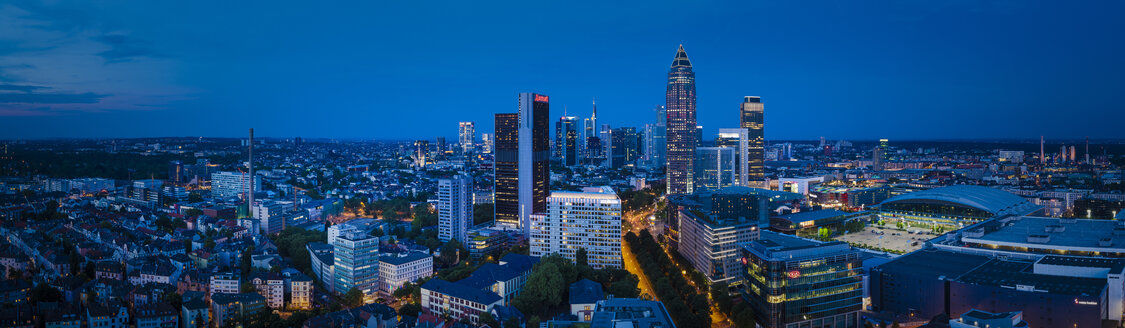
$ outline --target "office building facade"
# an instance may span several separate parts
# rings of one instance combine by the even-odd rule
[[[503,227],[514,228],[518,226],[520,209],[519,196],[519,146],[518,142],[519,132],[519,113],[514,113],[495,114],[494,185],[494,216],[496,224]]]
[[[748,141],[747,156],[740,161],[746,161],[748,170],[747,175],[752,187],[765,188],[764,164],[765,160],[764,141],[764,105],[761,101],[760,97],[754,96],[746,96],[741,105],[740,112],[741,128],[747,129],[748,137]]]
[[[621,202],[611,187],[586,187],[582,192],[560,191],[553,191],[547,202],[548,208],[547,213],[533,215],[531,222],[531,232],[529,240],[531,255],[540,257],[555,253],[574,261],[579,248],[585,248],[589,265],[596,269],[609,267],[618,268],[622,267],[621,250]]]
[[[337,293],[344,294],[353,288],[360,290],[364,295],[365,303],[374,302],[378,288],[379,256],[378,248],[379,244],[379,239],[357,230],[348,230],[334,240],[333,261],[334,284],[333,288]]]
[[[698,145],[698,141],[696,137],[696,103],[695,76],[690,62],[681,44],[678,50],[668,75],[666,95],[667,130],[666,173],[668,194],[689,194],[693,192],[694,176],[693,162],[695,149]]]
[[[863,304],[863,266],[859,251],[842,242],[821,242],[768,231],[763,231],[760,239],[743,245],[741,251],[745,264],[744,279],[747,283],[743,295],[754,312],[758,324],[763,327],[776,328],[821,327],[861,327],[859,313]]]
[[[219,198],[246,197],[250,189],[250,179],[248,175],[240,172],[216,172],[211,174],[211,190],[212,196]],[[254,190],[261,190],[261,180],[260,176],[254,176]]]
[[[578,164],[578,146],[579,142],[578,137],[578,121],[576,117],[568,116],[563,116],[556,123],[555,152],[554,156],[562,161],[563,165],[568,166],[573,166]]]
[[[473,177],[466,175],[460,174],[448,179],[439,179],[438,184],[438,238],[444,243],[454,238],[463,244],[467,241],[467,231],[472,226],[473,214]]]
[[[747,160],[749,151],[749,138],[748,129],[742,128],[724,128],[719,130],[716,140],[716,147],[725,147],[734,149],[735,161],[734,169],[735,179],[733,184],[738,186],[757,187],[761,184],[750,185],[749,182],[749,161]]]
[[[706,188],[713,189],[719,189],[734,186],[736,182],[736,172],[735,167],[736,163],[735,148],[725,147],[700,147],[696,149],[696,155],[694,165],[695,174],[694,175],[696,189]]]

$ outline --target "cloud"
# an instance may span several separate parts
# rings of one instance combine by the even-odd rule
[[[27,92],[23,93],[0,93],[0,106],[7,104],[94,104],[100,102],[106,95],[89,92],[83,93],[36,93]]]
[[[120,34],[108,34],[91,38],[110,47],[110,49],[96,54],[105,59],[107,63],[117,63],[129,61],[133,59],[143,57],[159,58],[165,56],[152,50],[146,42]]]
[[[45,89],[49,89],[48,87],[28,85],[4,84],[0,84],[0,91],[16,91],[28,93],[37,90]]]

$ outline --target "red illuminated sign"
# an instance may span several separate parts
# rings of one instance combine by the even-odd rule
[[[534,101],[539,102],[548,102],[548,96],[536,94],[534,100]]]
[[[788,277],[791,279],[795,279],[800,277],[800,272],[797,270],[792,270],[788,272]]]

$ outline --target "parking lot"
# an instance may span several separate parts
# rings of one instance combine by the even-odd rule
[[[916,229],[909,230],[916,233],[888,228],[884,228],[868,226],[863,231],[839,236],[834,239],[838,240],[863,245],[868,245],[871,249],[883,248],[906,252],[912,251],[921,248],[922,244],[927,240],[935,237],[935,235],[926,230]]]

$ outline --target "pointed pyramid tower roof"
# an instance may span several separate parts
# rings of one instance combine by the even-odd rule
[[[675,58],[673,62],[672,67],[691,67],[691,63],[681,43],[678,49]]]

